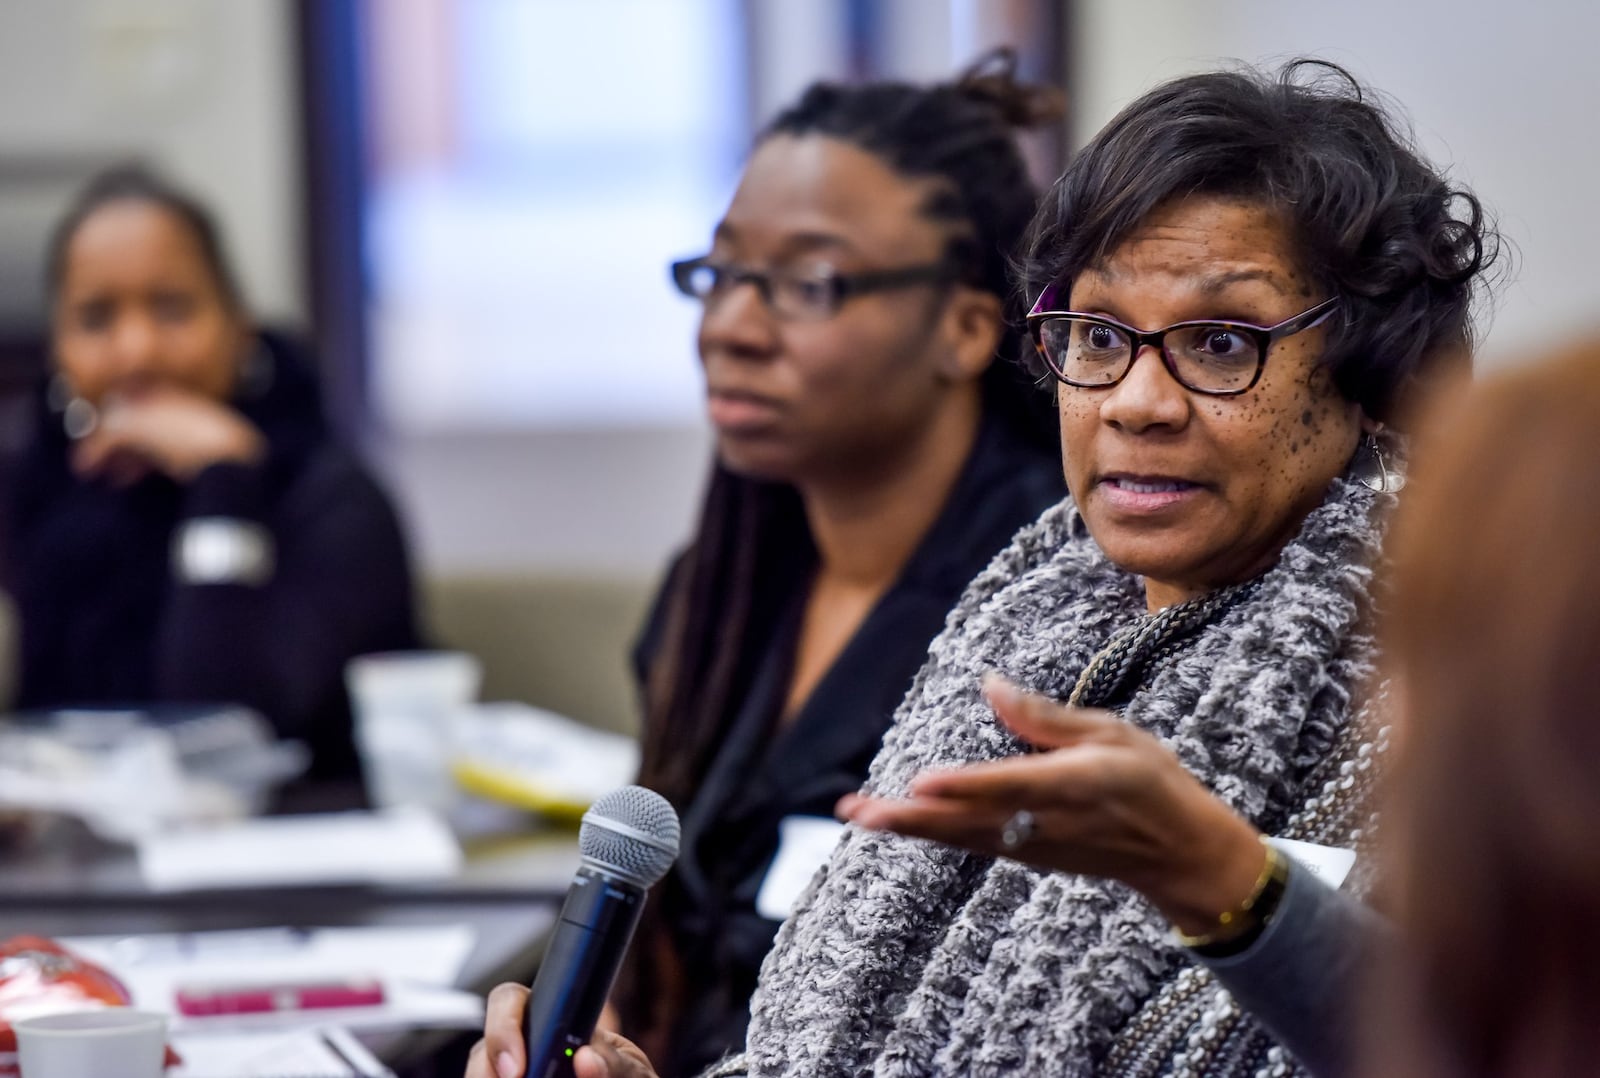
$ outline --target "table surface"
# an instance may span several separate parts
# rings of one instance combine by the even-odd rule
[[[141,934],[254,928],[288,924],[297,927],[404,926],[468,924],[475,930],[475,944],[457,981],[457,987],[482,994],[503,980],[530,984],[537,970],[553,915],[553,899],[515,905],[466,903],[450,905],[437,903],[354,905],[323,909],[305,916],[273,916],[254,902],[212,908],[97,910],[11,907],[0,911],[0,939],[23,933],[57,937],[92,934]],[[409,1031],[363,1033],[360,1038],[387,1064],[401,1070],[417,1067],[462,1034],[459,1030],[418,1029]]]
[[[376,900],[420,902],[520,902],[564,896],[578,866],[576,828],[546,822],[519,810],[469,798],[450,820],[464,853],[463,871],[455,878],[358,885],[320,885],[271,889],[271,906],[370,904]],[[100,840],[76,820],[51,820],[44,831],[11,848],[0,848],[0,910],[45,904],[79,908],[155,905],[162,908],[207,907],[239,900],[244,892],[235,889],[155,893],[144,884],[133,848]],[[343,784],[303,792],[290,809],[339,810],[360,806],[359,790]]]
[[[553,909],[565,894],[578,863],[575,831],[503,811],[482,811],[460,830],[466,865],[459,877],[450,880],[362,885],[156,893],[143,886],[132,849],[101,842],[73,821],[54,821],[46,832],[0,855],[0,939],[23,933],[51,936],[184,932],[277,926],[318,927],[468,924],[475,930],[475,943],[456,985],[481,994],[503,980],[530,983],[543,952]],[[389,1065],[402,1068],[418,1063],[456,1034],[434,1031],[366,1038]]]

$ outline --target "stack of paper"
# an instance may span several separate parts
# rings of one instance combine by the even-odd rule
[[[460,870],[463,858],[457,841],[441,820],[425,810],[409,807],[376,812],[353,812],[264,818],[149,837],[137,843],[138,863],[147,886],[156,891],[390,882],[454,877]]]

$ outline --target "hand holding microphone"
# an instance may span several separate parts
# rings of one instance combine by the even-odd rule
[[[669,802],[653,791],[631,785],[603,796],[584,815],[579,838],[581,865],[569,892],[531,992],[516,985],[501,985],[491,994],[484,1038],[474,1050],[467,1071],[469,1078],[545,1078],[573,1075],[579,1049],[588,1044],[612,1078],[655,1073],[638,1048],[615,1034],[595,1035],[595,1027],[641,913],[647,889],[666,874],[677,854],[680,824]]]

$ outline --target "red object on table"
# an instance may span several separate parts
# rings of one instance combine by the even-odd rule
[[[111,973],[42,936],[17,936],[0,942],[0,1078],[17,1078],[15,1033],[10,1023],[13,1019],[50,1013],[130,1005],[131,999],[126,989]],[[169,1047],[166,1065],[172,1066],[179,1060]]]

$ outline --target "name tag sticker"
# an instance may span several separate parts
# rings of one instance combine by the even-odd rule
[[[1332,888],[1339,888],[1348,875],[1356,860],[1356,852],[1351,849],[1321,845],[1295,840],[1273,837],[1271,843],[1310,871],[1319,879]]]
[[[757,895],[756,907],[761,916],[774,920],[784,920],[817,871],[826,863],[844,828],[844,824],[831,818],[806,816],[789,816],[780,822],[779,848]]]

